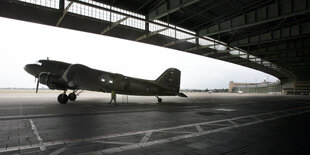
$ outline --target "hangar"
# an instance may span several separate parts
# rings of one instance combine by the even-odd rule
[[[280,79],[283,89],[291,89],[297,85],[308,91],[310,90],[307,86],[310,80],[310,52],[309,54],[310,40],[309,36],[310,30],[310,0],[304,0],[203,0],[128,0],[124,1],[116,0],[2,0],[0,3],[0,16],[27,21],[105,35],[146,43],[209,57],[233,63],[259,70],[272,75]]]
[[[145,97],[131,97],[129,102],[112,107],[105,104],[105,99],[109,98],[109,94],[101,94],[97,96],[90,94],[79,101],[61,106],[55,103],[55,93],[51,92],[33,95],[33,90],[23,93],[6,93],[0,90],[0,153],[9,154],[166,154],[287,154],[309,153],[309,129],[310,113],[309,96],[281,96],[249,94],[224,94],[194,93],[187,99],[166,98],[167,103],[155,106],[152,99]],[[309,92],[310,88],[310,37],[310,0],[0,0],[0,16],[15,19],[109,36],[155,45],[213,58],[241,65],[265,72],[275,76],[281,80],[282,88],[289,90],[297,86]]]

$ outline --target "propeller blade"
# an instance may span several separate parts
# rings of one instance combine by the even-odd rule
[[[37,94],[39,85],[40,79],[41,73],[40,73],[38,78],[37,79],[36,92]]]
[[[38,79],[36,87],[36,94],[38,91],[39,83],[39,79]]]

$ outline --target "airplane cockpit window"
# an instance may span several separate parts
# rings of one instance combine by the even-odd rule
[[[42,66],[42,63],[38,61],[37,61],[33,64],[36,64],[40,66]]]

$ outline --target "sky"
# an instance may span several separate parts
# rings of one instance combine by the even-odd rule
[[[35,88],[35,78],[23,70],[24,64],[34,63],[40,59],[47,59],[67,62],[83,64],[93,68],[139,78],[153,80],[159,76],[167,69],[173,67],[181,70],[181,89],[201,89],[228,88],[229,81],[240,82],[259,82],[266,80],[273,82],[279,80],[268,74],[245,67],[223,61],[184,52],[161,47],[137,42],[95,34],[43,25],[4,18],[0,17],[0,88]]]

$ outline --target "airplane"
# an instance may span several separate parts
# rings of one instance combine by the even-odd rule
[[[64,92],[58,96],[57,100],[61,104],[65,104],[69,101],[75,101],[77,97],[79,91],[87,90],[92,91],[105,92],[110,93],[108,92],[114,91],[118,94],[132,95],[149,96],[155,96],[158,100],[158,102],[162,102],[162,98],[158,96],[173,96],[188,97],[184,94],[179,92],[180,86],[180,81],[181,71],[175,68],[169,68],[155,80],[148,80],[130,77],[120,74],[107,72],[91,68],[87,66],[80,64],[72,64],[64,62],[52,60],[46,59],[48,60],[39,60],[37,64],[28,64],[24,66],[24,70],[38,79],[36,87],[36,93],[38,92],[38,88],[40,83],[44,85],[48,86],[49,89],[63,90]],[[72,90],[72,93],[66,94],[67,90]]]

